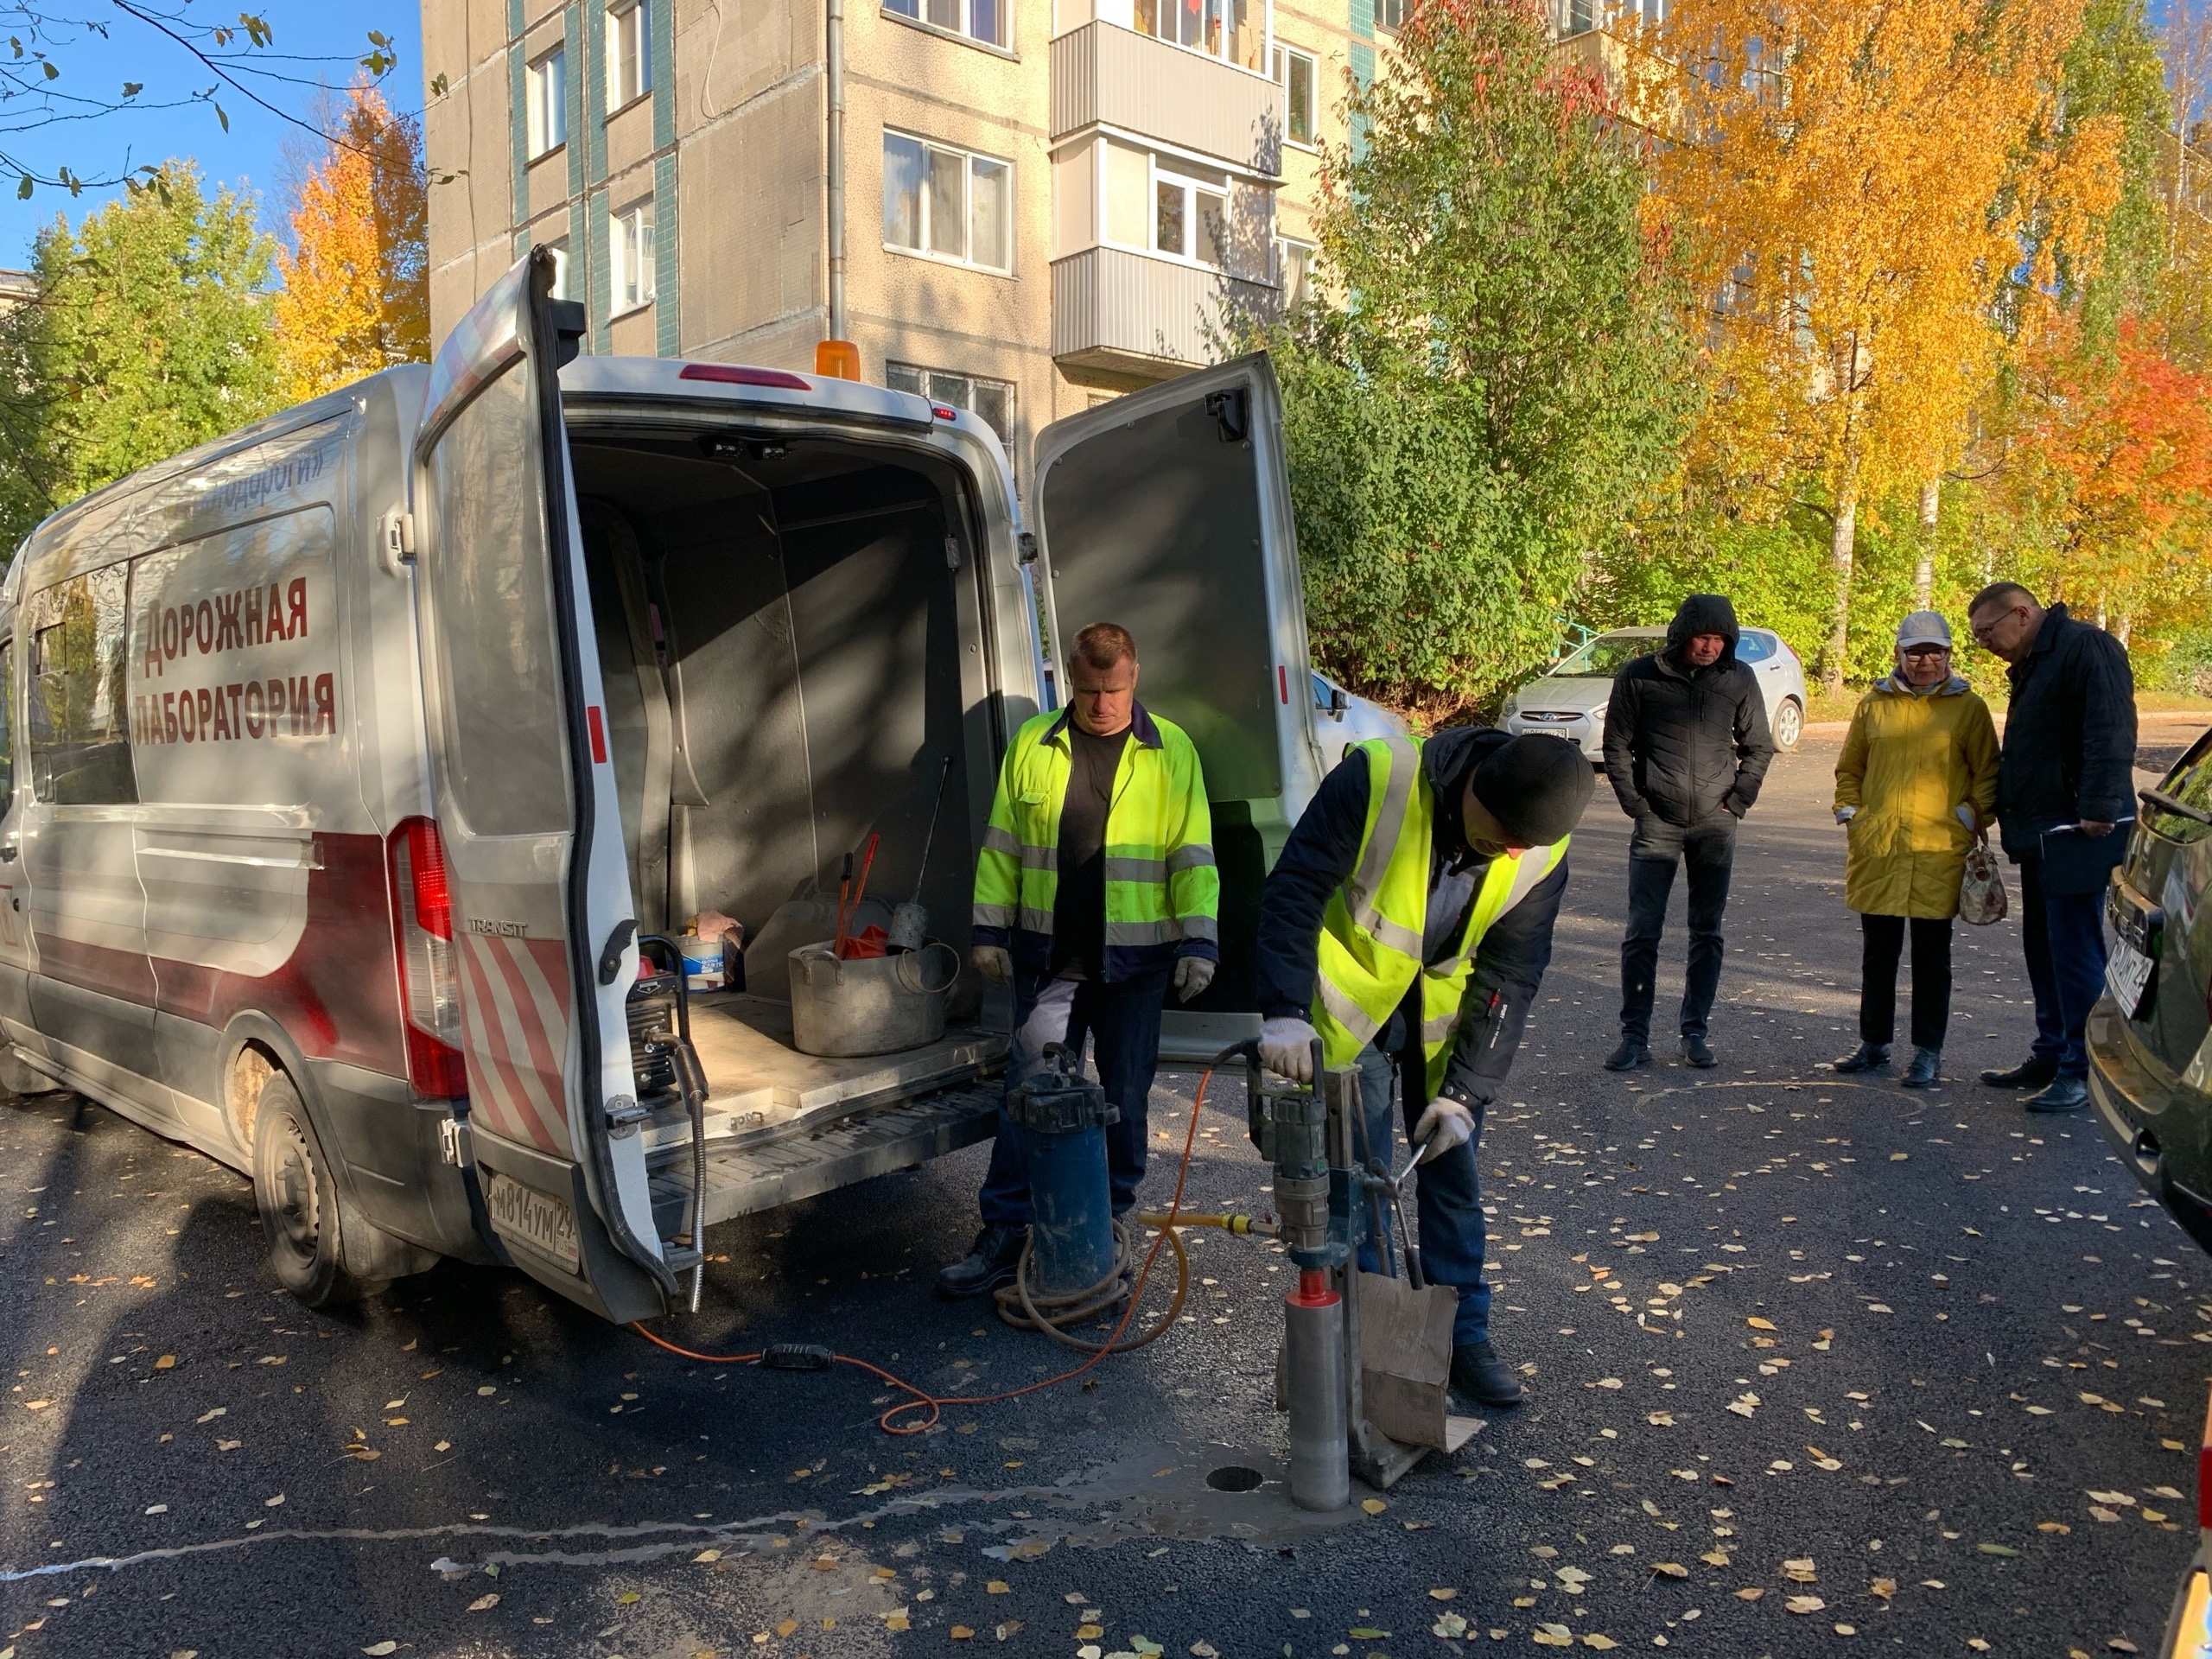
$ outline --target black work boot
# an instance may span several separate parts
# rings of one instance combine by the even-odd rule
[[[1899,1083],[1903,1088],[1913,1090],[1934,1089],[1941,1085],[1940,1066],[1941,1050],[1937,1048],[1916,1047],[1913,1056]]]
[[[1521,1383],[1498,1356],[1487,1338],[1453,1347],[1449,1376],[1450,1386],[1478,1403],[1495,1407],[1518,1405],[1523,1395]]]
[[[959,1300],[983,1295],[1013,1281],[1028,1236],[1026,1227],[987,1224],[980,1230],[967,1258],[940,1270],[936,1278],[936,1294],[943,1300]]]
[[[2050,1114],[2073,1111],[2087,1104],[2088,1098],[2085,1077],[2056,1075],[2049,1085],[2024,1103],[2024,1109],[2031,1113]]]
[[[1704,1036],[1685,1034],[1681,1040],[1681,1052],[1683,1061],[1690,1066],[1700,1069],[1711,1069],[1718,1065],[1717,1058]]]
[[[1849,1074],[1886,1071],[1891,1062],[1891,1050],[1890,1044],[1876,1044],[1862,1041],[1852,1054],[1836,1061],[1833,1069],[1839,1074]]]
[[[1603,1063],[1605,1069],[1615,1071],[1624,1071],[1649,1065],[1653,1060],[1648,1043],[1643,1039],[1624,1035],[1618,1046]]]
[[[2040,1089],[2050,1083],[2057,1075],[2056,1061],[2044,1057],[2031,1055],[2027,1060],[2008,1070],[1989,1069],[1980,1072],[1980,1082],[1987,1086],[2007,1089]]]

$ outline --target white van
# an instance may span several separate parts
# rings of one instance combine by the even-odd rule
[[[923,1161],[992,1133],[1008,1008],[963,966],[941,1042],[870,1060],[816,1059],[792,1047],[784,953],[828,934],[844,855],[880,834],[872,893],[921,899],[964,962],[972,874],[1000,756],[1042,688],[1039,632],[1112,617],[1141,640],[1146,700],[1192,732],[1206,767],[1224,885],[1224,969],[1200,1007],[1170,1015],[1170,1055],[1205,1053],[1253,1029],[1250,946],[1261,880],[1320,775],[1274,385],[1263,358],[1199,372],[1052,426],[1037,441],[1036,538],[1021,533],[1005,452],[981,422],[908,393],[732,365],[575,356],[581,308],[550,299],[551,261],[541,250],[513,268],[461,321],[429,368],[394,369],[116,483],[42,524],[1,582],[0,1080],[21,1093],[66,1085],[251,1174],[279,1279],[313,1304],[454,1257],[509,1263],[611,1319],[654,1317],[694,1294],[706,1226]],[[672,933],[703,908],[746,925],[746,988],[691,995],[685,1054],[639,939]],[[677,1081],[695,1058],[704,1101],[691,1111]]]

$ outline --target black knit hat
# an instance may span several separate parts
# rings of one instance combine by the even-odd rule
[[[1575,746],[1555,735],[1524,733],[1499,746],[1476,767],[1470,786],[1478,801],[1496,818],[1512,840],[1533,846],[1548,845],[1567,836],[1579,822],[1594,791],[1594,771]]]

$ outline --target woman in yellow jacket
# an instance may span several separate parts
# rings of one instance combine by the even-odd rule
[[[1897,969],[1909,921],[1912,946],[1911,1060],[1901,1081],[1906,1089],[1936,1088],[1949,1014],[1951,933],[1967,849],[1986,830],[1995,800],[1999,747],[1987,706],[1952,670],[1950,628],[1939,613],[1921,610],[1908,616],[1897,631],[1896,671],[1869,690],[1855,713],[1836,772],[1835,817],[1847,830],[1846,904],[1862,917],[1863,950],[1859,1048],[1834,1066],[1843,1074],[1887,1070],[1894,1030]]]

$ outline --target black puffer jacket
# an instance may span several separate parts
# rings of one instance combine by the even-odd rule
[[[1616,677],[1606,715],[1604,747],[1606,772],[1624,811],[1634,818],[1650,814],[1667,823],[1688,827],[1711,819],[1724,810],[1740,819],[1754,803],[1774,753],[1762,695],[1754,671],[1735,658],[1739,628],[1730,601],[1719,595],[1691,595],[1684,600],[1670,624],[1664,649],[1627,664]],[[1683,647],[1693,634],[1720,632],[1729,642],[1719,658],[1707,667],[1692,668],[1684,661]]]
[[[2037,850],[2044,830],[2082,821],[2115,823],[2134,815],[2133,767],[2137,734],[2132,673],[2126,647],[2104,630],[2070,618],[2063,603],[2047,609],[2029,657],[2007,670],[2012,689],[2001,752],[1997,806],[2003,846],[2014,859]]]

